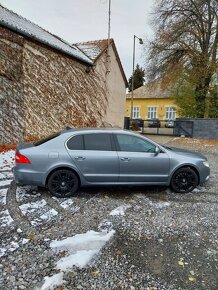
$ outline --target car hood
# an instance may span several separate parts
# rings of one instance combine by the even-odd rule
[[[207,160],[207,159],[203,154],[196,152],[184,149],[174,147],[162,146],[170,152],[178,154],[184,156],[193,157],[202,159]]]

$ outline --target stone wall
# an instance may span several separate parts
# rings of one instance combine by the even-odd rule
[[[106,56],[102,55],[101,66],[101,73],[93,67],[91,68],[60,52],[39,43],[23,37],[7,29],[0,28],[0,50],[1,48],[0,60],[0,144],[20,142],[24,139],[38,138],[62,129],[67,125],[75,127],[85,127],[104,126],[106,112],[108,108],[108,90],[106,86]]]
[[[25,122],[25,137],[28,138],[43,136],[59,130],[67,125],[75,127],[86,127],[101,126],[104,121],[104,117],[107,106],[107,99],[105,79],[103,78],[104,74],[98,74],[94,68],[90,68],[83,64],[65,55],[43,46],[29,40],[24,43],[23,70],[24,74]]]
[[[0,27],[0,144],[12,143],[19,142],[23,139],[23,130],[24,126],[23,115],[23,73],[22,69],[23,57],[23,52],[24,38],[6,29]]]

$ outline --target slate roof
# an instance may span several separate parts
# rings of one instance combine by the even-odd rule
[[[108,47],[108,39],[103,39],[99,40],[91,41],[78,43],[72,44],[75,46],[80,49],[83,53],[93,61],[93,63],[97,61],[100,56],[105,52]],[[123,69],[122,64],[113,39],[109,39],[109,45],[111,45],[113,49],[116,56],[117,61],[122,75],[126,85],[127,87],[128,83],[125,74],[124,70]]]
[[[52,34],[35,24],[17,14],[12,11],[7,9],[0,4],[0,25],[8,28],[24,36],[26,36],[39,42],[58,50],[83,62],[87,64],[92,65],[92,61],[80,50],[77,47],[70,44],[58,37]]]
[[[84,42],[73,44],[77,47],[89,57],[92,61],[96,61],[100,54],[106,49],[107,49],[108,44],[108,40],[106,39],[101,39],[103,40],[99,40]],[[109,42],[110,45],[113,40],[111,39],[110,39]]]

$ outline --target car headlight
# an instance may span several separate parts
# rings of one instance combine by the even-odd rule
[[[209,162],[207,161],[203,161],[204,166],[209,167]]]

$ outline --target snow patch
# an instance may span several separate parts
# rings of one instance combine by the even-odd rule
[[[71,269],[74,265],[79,267],[82,268],[86,266],[91,260],[99,251],[100,250],[83,250],[79,251],[74,254],[72,254],[59,260],[56,265],[56,268],[62,270],[60,271],[65,271]]]
[[[72,237],[69,237],[63,240],[59,241],[54,241],[50,243],[50,247],[57,251],[57,252],[62,251],[68,251],[69,255],[60,259],[56,264],[56,268],[65,271],[73,267],[74,265],[81,268],[86,266],[90,262],[93,257],[99,253],[102,248],[110,238],[114,235],[115,231],[111,229],[111,231],[107,233],[105,232],[101,232],[89,231],[83,234],[78,234]]]
[[[26,214],[29,213],[35,212],[35,211],[44,207],[48,204],[46,202],[43,198],[42,200],[34,202],[32,202],[20,205],[19,207],[24,215],[28,215]]]
[[[0,180],[0,186],[6,186],[11,184],[12,180]]]
[[[55,274],[52,276],[51,277],[47,276],[44,278],[45,282],[44,283],[40,289],[41,290],[50,290],[54,289],[58,286],[62,284],[64,282],[63,278],[63,274],[65,273],[61,272],[57,274]]]
[[[102,232],[89,231],[83,234],[78,234],[72,237],[69,237],[63,240],[59,241],[55,240],[50,243],[51,248],[58,253],[62,250],[64,254],[68,255],[57,261],[56,265],[56,269],[60,269],[60,273],[54,275],[50,277],[46,276],[44,279],[44,284],[36,290],[52,290],[64,283],[64,272],[70,269],[74,266],[80,267],[80,268],[84,267],[91,261],[94,256],[98,254],[107,241],[111,239],[115,232],[116,231],[112,230],[108,233]],[[48,238],[43,240],[49,240]]]
[[[0,155],[0,169],[2,170],[11,169],[14,165],[14,161],[15,151],[13,150],[12,150],[5,152],[1,152]]]
[[[48,222],[54,218],[52,217],[54,217],[59,214],[58,213],[56,210],[52,209],[48,211],[47,212],[42,214],[42,215],[35,219],[36,220],[31,221],[31,224],[34,226],[36,226],[40,224],[44,221]]]
[[[131,208],[131,205],[123,205],[121,206],[120,206],[111,211],[110,214],[112,216],[116,216],[118,215],[123,216],[125,215],[125,211],[129,208]]]
[[[0,190],[0,205],[6,205],[6,201],[7,189],[4,189]]]
[[[99,231],[103,231],[110,232],[108,231],[112,230],[113,226],[112,222],[106,220],[104,221],[98,225],[98,229]]]
[[[60,203],[60,206],[65,209],[67,209],[73,205],[74,203],[74,201],[70,199],[66,200]]]
[[[23,186],[21,187],[17,187],[16,194],[16,198],[17,202],[22,202],[26,200],[27,198],[32,197],[40,197],[41,195],[41,194],[36,192],[37,188],[36,186]]]
[[[8,210],[5,210],[1,212],[0,215],[1,216],[0,219],[0,225],[3,227],[9,226],[13,221],[12,217],[10,215]]]

